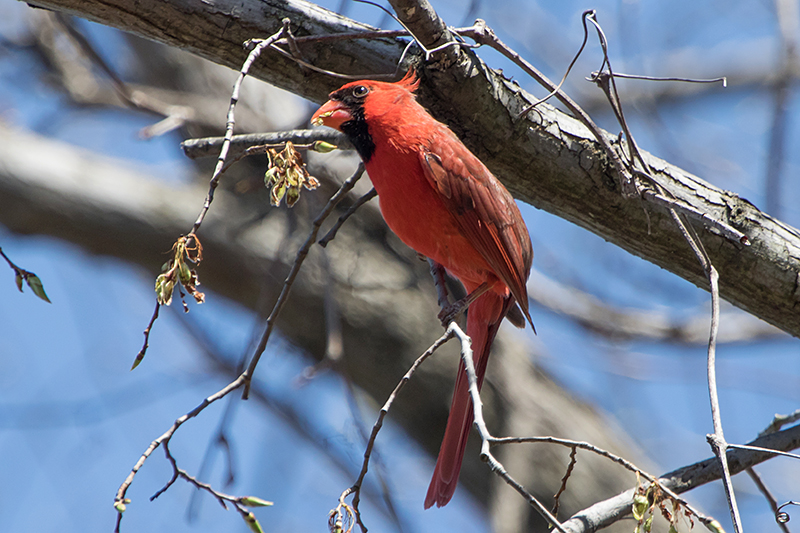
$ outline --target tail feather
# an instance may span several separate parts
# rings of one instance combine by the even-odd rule
[[[426,510],[435,504],[439,507],[446,505],[450,500],[455,492],[468,437],[473,421],[473,410],[468,388],[468,382],[462,360],[459,367],[451,408],[437,462],[424,504]],[[490,349],[500,324],[514,301],[512,296],[503,297],[492,291],[488,291],[469,306],[466,333],[471,337],[479,390],[482,385],[486,369]]]

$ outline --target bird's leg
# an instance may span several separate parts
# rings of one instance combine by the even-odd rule
[[[447,326],[450,322],[456,318],[476,300],[490,289],[491,285],[486,282],[484,282],[468,295],[452,304],[444,307],[438,316],[443,326]]]
[[[449,296],[447,291],[445,275],[445,268],[440,264],[433,260],[428,258],[430,268],[430,272],[433,278],[436,289],[437,289],[438,301],[439,306],[443,309],[449,308],[451,305],[449,300]]]

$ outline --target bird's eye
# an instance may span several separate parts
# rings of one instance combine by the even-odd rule
[[[366,86],[360,85],[353,87],[352,92],[353,96],[357,97],[358,98],[363,98],[369,93],[369,89]]]

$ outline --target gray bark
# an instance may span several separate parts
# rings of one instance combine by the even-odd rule
[[[424,70],[420,99],[439,118],[447,122],[520,199],[572,221],[701,286],[706,285],[698,264],[665,211],[622,196],[617,175],[586,128],[571,117],[544,105],[527,122],[512,119],[531,97],[465,52],[453,49],[453,63],[444,71],[435,63]],[[169,188],[114,169],[115,163],[82,156],[16,133],[4,135],[0,169],[0,221],[16,231],[54,234],[98,252],[117,255],[156,270],[175,237],[189,228],[206,188]],[[353,223],[331,246],[330,262],[343,317],[346,349],[345,372],[376,398],[383,398],[410,362],[441,331],[431,318],[436,312],[426,268],[390,235],[375,236],[376,213],[364,212],[363,227]],[[306,3],[252,0],[205,2],[142,0],[133,12],[128,1],[37,0],[31,4],[61,10],[184,49],[237,70],[246,55],[240,44],[251,37],[265,37],[277,31],[282,17],[290,17],[295,35],[338,33],[369,28]],[[800,317],[794,312],[800,244],[797,231],[767,216],[748,203],[648,154],[660,186],[710,217],[722,220],[746,233],[753,245],[747,248],[697,227],[721,276],[722,296],[794,335],[800,334]],[[259,224],[243,224],[253,206],[222,192],[201,233],[207,251],[200,278],[216,290],[255,307],[257,294],[272,302],[297,243],[305,234],[305,221],[290,220],[279,210]],[[498,350],[503,367],[490,371],[487,404],[493,410],[498,433],[556,433],[618,448],[612,431],[599,416],[546,383],[546,378],[533,372],[526,357],[508,357]],[[405,394],[394,413],[431,451],[437,448],[449,398],[448,386],[455,371],[454,357],[440,356]],[[394,72],[403,42],[354,40],[300,45],[306,61],[332,70],[360,74]],[[323,264],[313,256],[279,325],[286,336],[318,357],[324,350],[324,332],[308,324],[322,324]],[[318,102],[341,82],[300,68],[282,56],[270,52],[257,63],[253,75]],[[538,473],[529,479],[533,493],[551,494],[558,481],[530,461],[543,461],[526,449],[527,457],[514,465],[524,473]],[[613,467],[600,476],[608,486],[586,485],[587,492],[565,506],[568,513],[586,505],[587,499],[625,483]],[[465,483],[484,495],[487,476],[483,464],[465,461]],[[574,435],[572,424],[553,426],[565,417],[588,433]],[[47,165],[37,154],[50,152],[60,167]],[[498,392],[517,391],[509,405]],[[549,413],[533,423],[521,415]],[[535,398],[531,391],[548,390],[547,398]],[[496,510],[508,500],[500,497],[491,501]]]
[[[444,71],[434,64],[423,70],[420,100],[440,119],[448,123],[519,199],[571,221],[632,252],[706,289],[706,280],[694,256],[665,209],[621,194],[620,179],[596,140],[583,125],[571,117],[544,104],[522,122],[513,119],[533,98],[486,66],[472,53],[461,50]],[[701,223],[694,222],[720,276],[720,292],[725,299],[793,335],[800,336],[800,314],[794,310],[799,298],[800,236],[797,230],[771,217],[735,194],[718,188],[652,155],[644,154],[660,187],[711,218],[723,221],[745,233],[753,245],[744,246],[704,229]],[[99,2],[83,0],[35,0],[30,4],[68,12],[186,50],[237,70],[247,55],[241,44],[249,38],[270,36],[280,28],[282,18],[289,17],[296,36],[351,32],[371,28],[305,2],[270,0],[219,1],[199,4],[185,0],[141,0],[133,11],[126,0]],[[360,39],[300,45],[305,60],[322,68],[350,74],[393,73],[404,45],[399,39],[365,40]],[[318,102],[341,81],[303,69],[278,53],[269,53],[258,62],[253,71],[254,76]]]

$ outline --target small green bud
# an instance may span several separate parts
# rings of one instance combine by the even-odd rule
[[[649,503],[646,496],[641,494],[636,494],[634,497],[632,511],[634,518],[638,521],[642,520],[649,506]]]
[[[250,507],[261,507],[270,506],[274,505],[273,502],[267,501],[257,497],[251,496],[246,496],[239,498],[239,503],[245,506]]]
[[[297,186],[300,181],[300,174],[295,167],[289,167],[286,172],[286,177],[288,182],[290,186]]]
[[[265,174],[265,186],[270,187],[277,181],[278,171],[276,167],[270,167]]]
[[[252,512],[248,511],[242,515],[249,528],[255,533],[263,533],[263,530]]]
[[[281,201],[285,195],[287,186],[285,181],[282,181],[274,186],[271,191],[271,204],[274,206],[279,206]]]
[[[186,284],[192,282],[192,273],[187,264],[181,261],[179,269],[179,275],[181,283]]]
[[[158,303],[164,305],[170,305],[172,299],[175,282],[167,277],[165,274],[161,274],[156,278],[155,289]]]
[[[299,199],[300,194],[298,186],[293,186],[288,189],[286,195],[286,202],[288,207],[292,207]]]
[[[312,149],[320,153],[329,153],[339,148],[335,145],[324,141],[316,141],[313,145]]]

